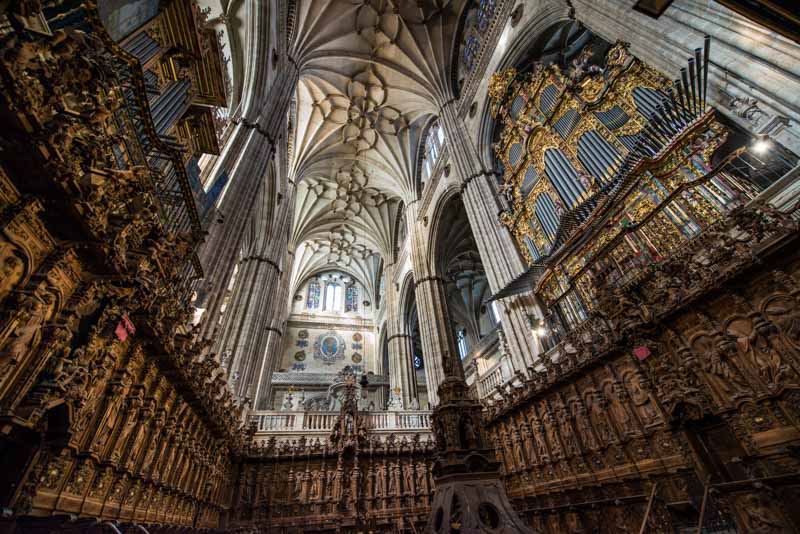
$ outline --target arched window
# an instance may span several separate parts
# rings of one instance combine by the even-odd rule
[[[457,340],[458,349],[460,357],[463,360],[466,356],[468,352],[467,342],[466,339],[465,331],[466,330],[462,329],[458,331],[456,336]]]
[[[489,304],[490,315],[495,326],[501,324],[500,315],[497,309],[497,305],[495,301],[494,301]]]
[[[403,206],[403,210],[399,213],[397,221],[397,237],[396,248],[399,250],[404,244],[406,239],[407,233],[407,227],[405,214],[404,210],[405,206]]]
[[[359,293],[358,289],[354,284],[346,288],[345,305],[345,312],[358,312],[358,303]]]
[[[327,311],[337,311],[341,310],[341,298],[342,288],[340,284],[335,282],[327,282],[325,290],[325,304],[323,309]]]
[[[429,179],[439,155],[444,141],[444,134],[438,120],[428,127],[425,139],[421,173],[421,181],[423,185]]]
[[[315,279],[310,282],[308,286],[308,292],[306,305],[307,309],[315,309],[319,308],[320,302],[320,286],[319,282]]]
[[[466,74],[472,71],[476,63],[477,55],[480,50],[482,40],[489,27],[496,10],[496,0],[481,0],[475,3],[465,12],[465,16],[460,53],[459,78],[464,79]]]

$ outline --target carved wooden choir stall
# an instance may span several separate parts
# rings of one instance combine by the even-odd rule
[[[500,400],[489,409],[487,426],[503,464],[504,480],[515,507],[541,532],[672,532],[682,528],[737,529],[741,532],[787,532],[798,524],[798,441],[800,366],[798,221],[796,199],[780,211],[758,195],[770,185],[747,146],[706,102],[706,78],[710,44],[707,40],[674,84],[633,57],[622,43],[599,55],[588,46],[568,71],[540,64],[521,76],[512,70],[496,74],[492,83],[493,109],[505,126],[496,150],[504,165],[503,186],[513,208],[502,215],[529,261],[530,270],[494,298],[531,288],[545,305],[549,349],[519,386],[499,389]]]
[[[437,354],[445,373],[432,423],[437,443],[418,439],[376,439],[356,404],[354,376],[345,385],[344,402],[328,441],[256,442],[209,342],[198,339],[190,328],[190,298],[203,274],[196,252],[204,233],[204,215],[215,199],[203,191],[198,157],[219,152],[215,109],[225,104],[225,71],[217,39],[195,2],[175,0],[134,31],[112,36],[92,2],[7,2],[0,38],[0,404],[0,532],[206,531],[271,532],[670,532],[702,526],[714,532],[788,532],[800,525],[800,248],[797,203],[779,208],[768,202],[773,181],[764,177],[739,131],[706,104],[709,43],[674,83],[632,56],[623,43],[598,51],[588,47],[569,69],[536,64],[530,72],[502,71],[491,80],[492,110],[504,127],[497,150],[510,209],[500,215],[530,264],[527,271],[494,299],[531,289],[543,306],[547,330],[540,362],[515,384],[499,388],[496,402],[483,406],[470,396],[455,354]]]

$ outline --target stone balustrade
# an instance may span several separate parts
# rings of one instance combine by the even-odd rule
[[[340,412],[324,411],[293,412],[287,411],[262,410],[250,413],[250,421],[256,424],[256,441],[274,436],[278,439],[295,439],[303,435],[307,438],[327,438],[333,427]],[[418,434],[425,438],[430,433],[431,419],[431,411],[423,410],[394,412],[380,411],[363,412],[362,416],[366,421],[366,425],[370,433],[401,436]]]
[[[494,395],[498,386],[502,386],[506,381],[503,376],[503,371],[501,362],[499,362],[485,374],[478,379],[478,392],[480,396],[480,399],[485,399]]]

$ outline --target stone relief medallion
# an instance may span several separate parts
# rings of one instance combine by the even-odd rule
[[[298,331],[297,336],[300,339],[305,339],[309,337],[309,333],[307,330],[303,329]]]
[[[352,362],[357,364],[361,362],[362,360],[362,356],[358,353],[354,353],[351,358]]]
[[[319,335],[314,345],[314,358],[320,360],[327,365],[333,364],[336,360],[340,360],[344,358],[344,353],[346,346],[344,339],[333,331]]]
[[[305,351],[301,350],[302,351],[297,351],[294,356],[295,361],[301,362],[305,360],[306,359],[306,355]]]
[[[361,341],[362,339],[363,338],[361,333],[356,332],[356,333],[353,334],[352,339],[357,342]]]

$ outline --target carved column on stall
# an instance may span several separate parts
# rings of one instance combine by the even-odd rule
[[[457,525],[461,532],[510,533],[534,533],[517,515],[510,504],[500,477],[500,465],[495,458],[493,447],[483,429],[482,405],[469,396],[461,364],[454,352],[445,352],[440,355],[445,377],[438,390],[439,404],[433,409],[432,426],[438,451],[433,473],[435,484],[431,515],[425,531],[431,534],[450,530],[450,525]]]
[[[469,221],[492,292],[498,291],[524,271],[525,267],[509,232],[501,225],[498,215],[501,208],[496,197],[493,173],[483,168],[476,148],[458,111],[457,101],[451,101],[443,106],[441,118],[450,156],[454,169],[462,184],[462,197]],[[528,315],[535,309],[532,299],[526,296],[516,296],[498,301],[502,328],[505,334],[515,370],[524,372],[530,366],[534,366],[539,357],[531,335]]]

